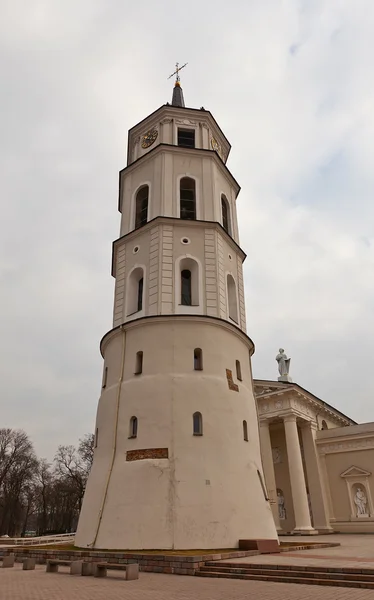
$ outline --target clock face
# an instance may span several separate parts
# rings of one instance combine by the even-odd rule
[[[155,127],[147,132],[143,135],[141,145],[144,149],[149,147],[154,143],[158,136],[158,131]]]
[[[220,153],[221,149],[220,145],[215,138],[212,137],[211,140],[211,145],[212,149]]]

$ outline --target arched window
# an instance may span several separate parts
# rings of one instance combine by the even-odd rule
[[[322,420],[322,430],[327,430],[328,428],[328,426],[325,420]]]
[[[135,438],[137,437],[138,425],[138,421],[137,417],[133,416],[134,417],[131,417],[130,421],[129,438]]]
[[[146,184],[146,186],[141,187],[138,191],[136,195],[135,212],[135,229],[141,227],[147,223],[148,211],[148,202],[149,188]]]
[[[227,274],[227,284],[228,306],[229,318],[233,320],[236,323],[238,323],[238,308],[237,303],[236,286],[235,281],[231,274]]]
[[[137,267],[131,271],[127,281],[127,305],[126,312],[127,316],[128,316],[143,310],[144,301],[144,272],[142,267]]]
[[[228,201],[225,195],[221,194],[221,202],[222,222],[223,228],[226,230],[229,235],[231,235],[230,210]]]
[[[196,187],[195,180],[191,178],[185,177],[180,180],[180,218],[187,220],[196,220]]]
[[[244,441],[248,441],[248,432],[247,421],[245,420],[243,420],[243,435]]]
[[[236,369],[237,379],[241,381],[242,381],[241,368],[240,361],[238,360],[236,360]]]
[[[193,258],[184,258],[179,262],[180,276],[180,304],[186,306],[199,306],[199,265]]]
[[[192,290],[191,271],[187,269],[183,269],[181,273],[181,304],[189,306],[192,304]]]
[[[194,370],[203,370],[203,356],[202,351],[200,348],[196,348],[195,350],[194,348]]]
[[[135,374],[137,375],[142,373],[143,365],[143,351],[138,351],[136,354],[136,355]]]
[[[193,415],[193,435],[199,436],[203,435],[203,429],[202,416],[200,412],[195,412]]]

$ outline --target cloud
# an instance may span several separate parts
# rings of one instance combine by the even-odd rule
[[[113,282],[110,276],[111,243],[118,235],[117,191],[118,171],[124,166],[128,129],[171,97],[171,84],[166,81],[176,60],[189,62],[182,79],[187,105],[211,109],[233,146],[228,166],[243,188],[238,200],[242,247],[249,254],[245,265],[248,333],[255,341],[254,373],[256,377],[276,378],[275,356],[280,344],[292,358],[291,369],[294,380],[358,420],[372,420],[372,385],[370,372],[374,323],[373,256],[373,110],[374,83],[372,75],[374,8],[369,0],[362,1],[359,7],[341,0],[317,0],[312,3],[300,0],[259,0],[210,3],[192,0],[187,7],[165,0],[155,4],[149,0],[131,6],[118,0],[38,1],[4,1],[0,23],[0,64],[3,74],[1,108],[0,174],[2,183],[0,237],[2,424],[28,430],[39,452],[51,457],[58,443],[75,443],[80,435],[93,430],[102,365],[98,349],[99,339],[111,327]]]

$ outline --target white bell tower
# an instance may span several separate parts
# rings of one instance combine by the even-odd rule
[[[246,333],[242,264],[246,256],[239,245],[236,200],[240,187],[226,166],[231,146],[210,112],[204,109],[185,108],[178,70],[172,102],[162,106],[129,131],[127,165],[120,173],[119,186],[120,236],[113,244],[112,274],[116,278],[113,327],[100,342],[104,362],[102,388],[97,412],[94,460],[86,490],[75,542],[80,547],[120,549],[205,549],[237,547],[239,539],[277,540],[277,534],[265,489],[261,461],[257,413],[253,390],[251,363],[254,345]]]

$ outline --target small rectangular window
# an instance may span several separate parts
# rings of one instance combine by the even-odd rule
[[[140,280],[139,278],[138,286],[138,290],[137,307],[137,311],[141,311],[143,307],[143,293],[144,279],[143,276]]]
[[[95,442],[94,447],[97,448],[98,444],[98,428],[96,428],[95,438]]]
[[[203,370],[203,358],[202,351],[200,348],[196,348],[194,351],[194,370]]]
[[[104,370],[103,375],[102,388],[105,388],[107,384],[107,377],[108,371],[108,367],[105,367]]]
[[[135,374],[137,375],[142,373],[143,363],[143,351],[139,351],[138,353],[137,351],[136,357]]]
[[[191,148],[195,148],[195,130],[191,129],[178,129],[178,146]]]
[[[241,381],[242,381],[241,367],[240,362],[239,360],[236,360],[236,367],[237,379]]]
[[[200,412],[197,412],[193,414],[193,435],[198,436],[202,436],[203,434],[203,427],[202,416]]]

